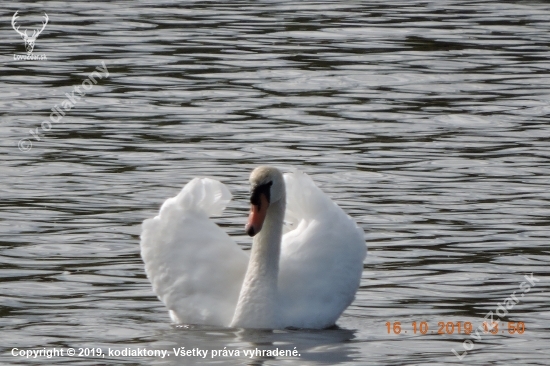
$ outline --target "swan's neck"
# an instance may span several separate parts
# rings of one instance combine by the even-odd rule
[[[254,237],[249,263],[231,326],[246,328],[276,328],[278,321],[278,297],[277,282],[279,267],[280,252],[285,206],[285,197],[270,205],[261,231]]]

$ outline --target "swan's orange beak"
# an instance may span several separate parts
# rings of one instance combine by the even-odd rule
[[[269,201],[265,194],[261,193],[259,196],[259,204],[252,204],[249,216],[248,221],[245,227],[245,230],[248,235],[252,237],[259,233],[262,228],[267,212],[269,205]]]

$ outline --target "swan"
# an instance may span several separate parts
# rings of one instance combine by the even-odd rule
[[[143,221],[140,246],[146,273],[156,294],[166,306],[173,321],[180,324],[199,324],[228,327],[269,329],[300,328],[321,329],[333,326],[341,314],[351,303],[359,286],[367,249],[364,233],[351,218],[324,193],[319,189],[308,175],[299,171],[283,174],[275,167],[261,166],[253,170],[250,176],[251,192],[250,200],[251,208],[245,230],[254,240],[249,256],[209,217],[221,214],[232,197],[226,186],[217,180],[206,178],[195,178],[185,185],[178,195],[168,199],[163,203],[157,216]]]

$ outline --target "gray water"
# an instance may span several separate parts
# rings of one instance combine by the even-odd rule
[[[1,194],[0,229],[0,350],[1,364],[142,365],[218,364],[281,365],[523,364],[550,365],[549,187],[550,163],[550,3],[543,1],[293,1],[223,2],[120,1],[10,2],[0,9]],[[247,216],[248,173],[259,164],[272,164],[286,171],[294,167],[307,172],[365,231],[369,248],[359,292],[334,329],[317,331],[289,330],[269,332],[171,325],[164,305],[152,293],[139,253],[140,224],[195,176],[210,176],[227,183],[235,198],[218,222],[247,250],[251,242],[242,229]],[[481,326],[486,315],[514,293],[496,334],[480,331],[478,338],[453,330],[438,335],[439,322]],[[37,28],[45,11],[50,21],[35,43],[34,55],[46,54],[47,60],[13,60],[26,52],[23,41],[11,27],[11,17],[19,9],[21,30]],[[104,62],[108,71],[84,85],[89,89],[61,119],[51,113]],[[26,358],[11,355],[14,350],[75,348],[76,356]],[[210,356],[223,350],[296,350],[300,356]],[[108,355],[109,350],[169,350],[169,358]],[[208,358],[174,356],[173,348],[209,350]],[[508,334],[508,321],[525,323],[524,334]],[[78,357],[79,348],[96,349],[106,357]],[[414,334],[412,323],[428,322],[429,332]],[[538,281],[525,293],[525,276],[532,274]],[[401,334],[393,334],[394,322],[401,322]]]

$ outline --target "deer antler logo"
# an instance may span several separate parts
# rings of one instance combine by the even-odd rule
[[[34,48],[35,42],[37,38],[42,32],[45,28],[47,24],[49,19],[45,12],[44,21],[42,27],[39,31],[33,30],[32,36],[27,36],[27,30],[24,32],[19,31],[19,26],[16,27],[16,22],[18,11],[12,16],[12,26],[15,31],[22,37],[25,43],[25,47],[27,52],[27,55],[31,55]]]

